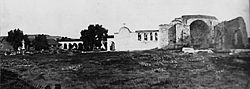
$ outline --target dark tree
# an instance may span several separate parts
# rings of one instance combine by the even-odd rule
[[[46,35],[42,35],[44,34],[36,36],[33,42],[34,45],[32,46],[34,46],[36,50],[40,50],[44,49],[45,50],[49,48],[49,45],[47,40]]]
[[[100,49],[101,49],[102,43],[100,42],[105,41],[107,41],[108,31],[108,30],[102,27],[102,25],[97,24],[95,25],[90,25],[87,27],[89,28],[81,31],[81,35],[80,39],[84,42],[83,45],[84,45],[84,49],[88,51],[95,49],[93,48]]]
[[[81,37],[80,38],[83,42],[84,50],[91,51],[89,50],[93,50],[93,44],[95,39],[93,38],[95,38],[93,33],[95,32],[92,30],[88,30],[86,29],[81,31]],[[90,29],[90,26],[89,27]]]
[[[29,49],[31,46],[31,42],[28,37],[28,35],[24,35],[25,48],[25,49]]]
[[[15,29],[8,32],[7,42],[8,42],[12,45],[14,50],[18,50],[19,49],[17,48],[22,46],[22,41],[24,38],[23,31],[22,31],[18,29]]]

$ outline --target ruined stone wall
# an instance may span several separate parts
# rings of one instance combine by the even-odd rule
[[[190,38],[189,39],[190,35],[190,27],[188,25],[180,24],[176,24],[176,43],[179,44],[189,44]]]
[[[223,32],[224,26],[224,22],[222,23],[220,23],[214,27],[215,31],[214,29],[214,36],[215,34],[214,39],[214,48],[219,49],[224,49],[222,45],[223,45],[224,39],[223,41],[224,36],[223,38],[224,34]]]
[[[182,24],[176,24],[175,28],[176,26],[176,41],[177,43],[181,41],[180,40],[182,39],[182,33],[184,32],[182,32],[184,28]]]
[[[169,42],[169,35],[168,37],[169,33],[169,28],[170,28],[173,26],[169,24],[161,24],[163,25],[159,25],[159,37],[158,48],[163,48],[167,46],[168,46]]]
[[[170,47],[174,45],[178,45],[180,44],[184,46],[185,45],[193,47],[198,44],[197,49],[208,48],[224,49],[228,49],[245,48],[248,44],[246,28],[245,23],[242,17],[237,18],[232,20],[220,23],[218,22],[217,18],[212,16],[198,15],[185,15],[187,16],[182,16],[182,18],[180,18],[173,20],[170,24],[166,24],[160,25],[159,30],[159,39],[158,48],[163,48]],[[193,32],[191,32],[191,29],[193,29]],[[206,27],[201,27],[201,26],[205,26]],[[196,41],[191,41],[194,40]]]
[[[214,26],[214,25],[218,23],[216,18],[212,16],[198,15],[186,15],[179,18],[177,18],[174,20],[169,24],[160,25],[160,32],[159,30],[160,35],[159,48],[168,47],[166,48],[172,47],[176,45],[183,45],[187,46],[188,45],[192,45],[191,38],[190,26],[193,22],[200,21],[204,22],[208,27],[209,28],[206,28],[209,32],[205,32],[203,33],[207,33],[207,36],[206,34],[204,39],[207,41],[205,43],[203,42],[198,41],[198,42],[203,43],[207,45],[211,45],[208,43],[212,43],[214,36],[215,35],[211,34],[210,35],[210,30],[213,34]],[[202,33],[204,32],[200,31],[198,32]],[[210,46],[205,46],[208,47]]]
[[[216,47],[220,49],[239,49],[246,48],[247,44],[248,44],[247,39],[247,35],[245,23],[243,18],[241,17],[239,17],[232,20],[228,21],[227,21],[220,23],[219,24],[215,26],[215,37],[214,41],[216,42]]]
[[[173,26],[168,29],[168,37],[169,41],[168,39],[169,43],[168,41],[169,45],[174,45],[176,42],[176,25]]]

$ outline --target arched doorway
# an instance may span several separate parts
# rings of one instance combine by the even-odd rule
[[[244,48],[245,47],[242,39],[243,39],[242,35],[240,34],[243,33],[239,30],[235,30],[234,32],[233,39],[232,41],[234,42],[232,42],[234,47],[232,48],[238,48],[236,49]]]
[[[78,50],[83,50],[83,44],[82,43],[78,43]]]
[[[78,47],[77,43],[73,43],[73,49],[77,49]]]
[[[69,43],[69,45],[68,49],[70,50],[74,47],[73,44]]]
[[[67,49],[67,44],[65,42],[63,47],[65,48],[63,49]]]
[[[190,32],[191,42],[191,46],[192,46],[197,49],[202,48],[207,48],[209,47],[208,40],[208,35],[210,31],[209,32],[209,27],[204,21],[200,20],[197,20],[193,22],[190,24]]]
[[[110,49],[111,51],[115,51],[115,42],[111,41]]]

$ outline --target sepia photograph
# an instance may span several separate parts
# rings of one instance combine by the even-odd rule
[[[0,89],[250,89],[250,0],[0,0]]]

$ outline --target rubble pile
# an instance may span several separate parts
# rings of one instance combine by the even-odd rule
[[[249,63],[248,58],[237,57],[226,54],[210,54],[206,53],[200,54],[191,54],[167,51],[143,51],[141,52],[114,52],[92,53],[79,54],[72,56],[60,54],[54,55],[37,55],[16,57],[14,56],[4,56],[1,60],[1,67],[6,69],[13,70],[19,75],[19,80],[27,80],[26,83],[40,89],[54,89],[52,88],[63,89],[143,89],[147,88],[152,89],[167,89],[171,88],[176,89],[201,89],[222,88],[243,89],[247,89],[250,80]],[[2,82],[7,82],[2,80],[1,81],[1,88],[7,84]],[[2,78],[2,71],[1,76]]]

